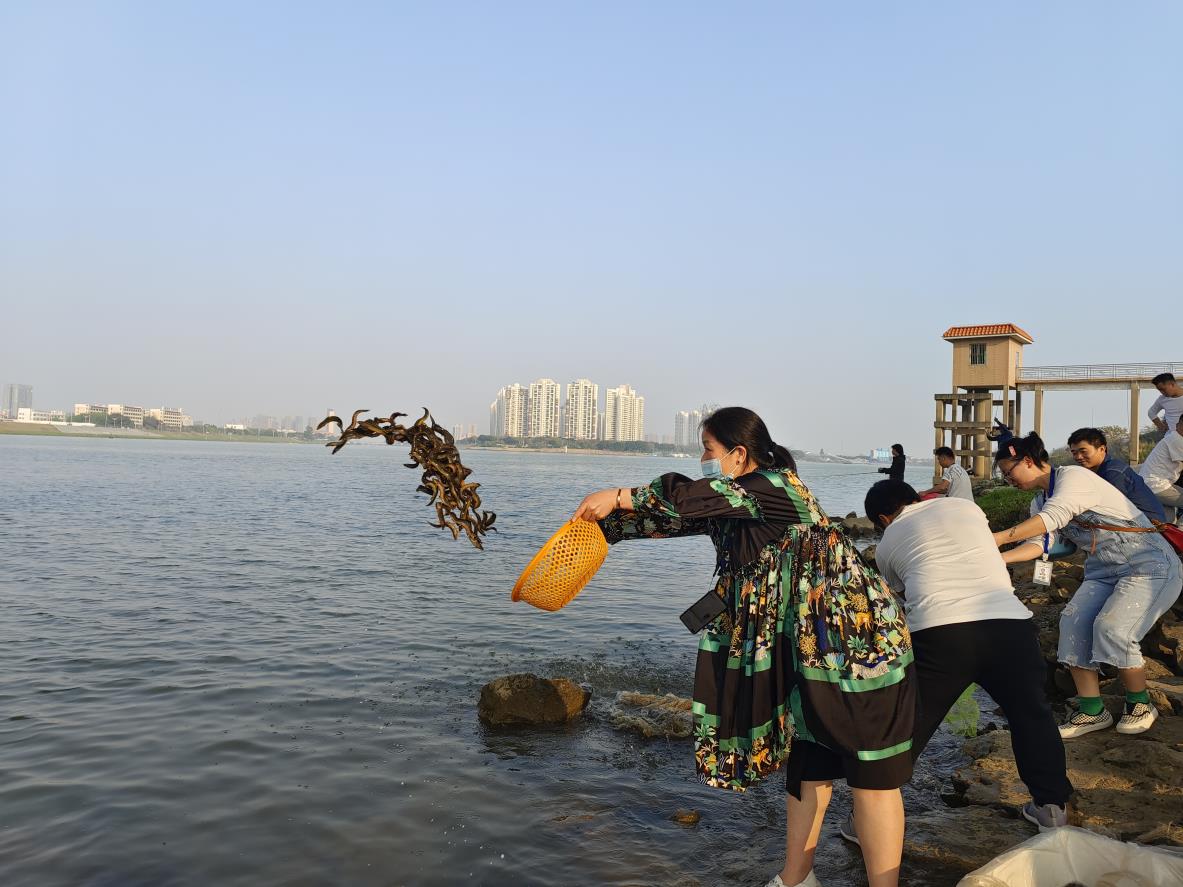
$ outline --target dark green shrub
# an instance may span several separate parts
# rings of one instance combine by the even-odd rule
[[[992,531],[997,532],[1011,527],[1021,522],[1030,516],[1030,503],[1035,495],[1035,491],[1024,491],[1009,487],[1000,487],[985,492],[975,500],[986,514]]]

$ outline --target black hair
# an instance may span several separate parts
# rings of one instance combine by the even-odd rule
[[[1169,372],[1164,372],[1154,377],[1151,381],[1155,385],[1172,382],[1176,381],[1175,376]]]
[[[1024,458],[1030,458],[1037,466],[1041,467],[1049,461],[1049,455],[1041,438],[1033,431],[1023,437],[1013,437],[1005,443],[1001,441],[999,449],[995,456],[995,463],[1003,459],[1011,459],[1020,460]]]
[[[744,446],[749,456],[761,469],[776,468],[788,468],[795,472],[797,468],[794,458],[788,449],[773,442],[763,420],[752,410],[742,407],[724,407],[715,411],[701,421],[701,428],[710,432],[713,437],[730,450],[738,446]]]
[[[903,506],[921,501],[919,495],[912,486],[902,481],[888,479],[880,481],[873,485],[866,494],[864,505],[867,517],[881,530],[885,528],[880,519],[881,515],[892,516]]]
[[[933,456],[940,457],[955,458],[955,453],[950,447],[942,446],[933,450]]]
[[[1078,429],[1071,434],[1068,439],[1068,445],[1071,447],[1081,443],[1087,443],[1094,447],[1109,446],[1105,435],[1100,429],[1087,427]]]
[[[898,443],[896,443],[891,446],[892,451],[902,456],[905,455],[903,445]]]

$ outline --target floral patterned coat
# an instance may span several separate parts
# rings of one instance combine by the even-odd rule
[[[901,607],[877,572],[863,561],[841,528],[832,524],[793,470],[756,471],[737,478],[691,478],[669,473],[632,492],[633,513],[618,511],[599,522],[609,541],[707,534],[718,553],[714,592],[724,599],[727,610],[705,629],[699,645],[694,688],[695,756],[698,777],[708,785],[740,791],[778,768],[787,755],[792,734],[865,761],[910,753],[915,707],[911,642]]]

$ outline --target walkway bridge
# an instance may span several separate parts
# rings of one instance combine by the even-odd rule
[[[1020,391],[1034,391],[1034,431],[1043,437],[1043,392],[1050,390],[1127,390],[1130,394],[1129,433],[1131,442],[1138,440],[1138,430],[1143,418],[1139,406],[1140,389],[1152,387],[1151,379],[1162,373],[1172,373],[1178,378],[1183,378],[1183,362],[1165,362],[1161,363],[1135,363],[1028,367],[1016,366],[1016,413],[1021,417]],[[1140,460],[1140,454],[1130,453],[1130,463],[1136,465]]]

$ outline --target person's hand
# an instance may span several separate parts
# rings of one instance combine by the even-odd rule
[[[884,468],[880,468],[879,470],[878,468],[878,473],[887,473],[888,469]]]
[[[1004,545],[1014,541],[1011,537],[1011,530],[1006,530],[993,533],[993,535],[996,545],[1000,548]]]
[[[1159,418],[1155,418],[1152,420],[1154,425],[1160,432],[1165,432],[1168,427],[1167,423],[1163,420]]]
[[[596,521],[608,516],[615,510],[617,497],[620,492],[619,487],[595,492],[585,497],[579,505],[572,516],[572,520]]]

